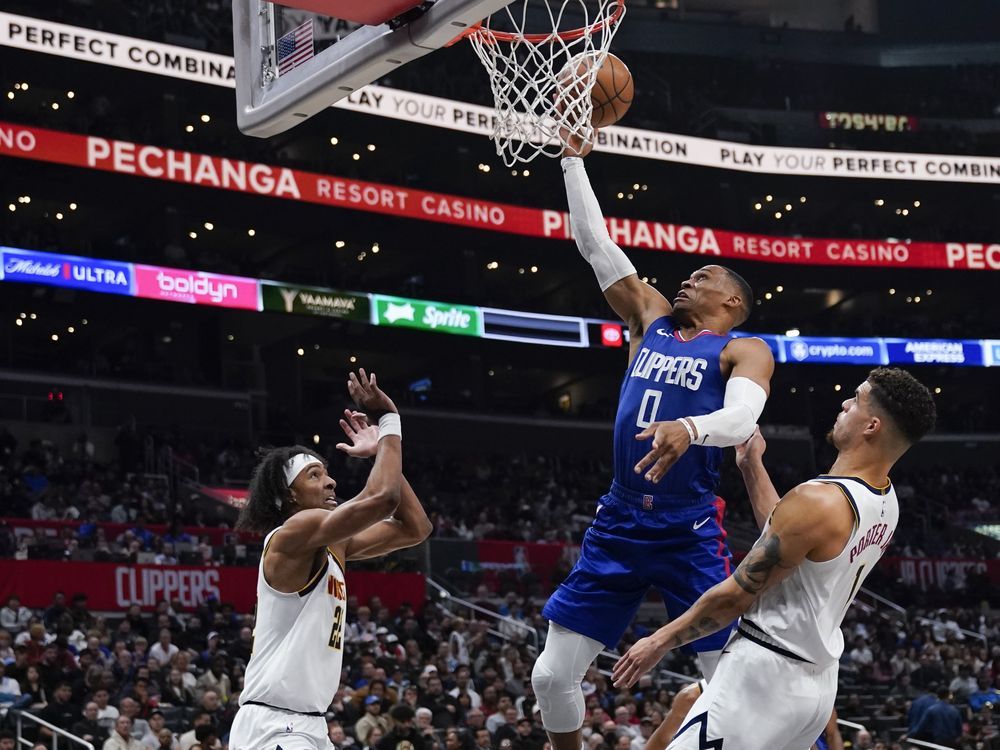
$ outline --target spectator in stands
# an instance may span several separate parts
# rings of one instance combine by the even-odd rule
[[[546,743],[546,738],[544,732],[540,730],[532,719],[528,717],[521,717],[517,723],[517,737],[513,742],[513,750],[541,750]],[[454,750],[450,748],[447,750]]]
[[[16,636],[22,632],[28,625],[32,618],[32,614],[31,610],[21,605],[20,596],[13,594],[9,596],[4,608],[0,608],[0,627],[9,632],[12,636]]]
[[[210,668],[196,681],[196,695],[203,697],[206,691],[214,691],[223,705],[228,702],[232,692],[232,686],[230,678],[226,671],[226,657],[218,652],[212,659]]]
[[[15,661],[15,654],[13,646],[13,636],[7,631],[0,628],[0,663],[11,664]]]
[[[389,720],[382,713],[382,702],[376,695],[369,695],[364,700],[365,714],[354,724],[355,736],[360,744],[366,747],[369,743],[369,734],[373,728],[378,727],[385,733],[389,731]]]
[[[392,708],[390,714],[392,721],[392,728],[378,743],[376,750],[425,750],[425,741],[414,725],[415,713],[411,707],[403,704]]]
[[[65,592],[57,591],[53,596],[52,604],[44,611],[43,618],[43,623],[48,630],[54,630],[59,618],[68,611],[66,604]]]
[[[376,640],[377,625],[370,619],[371,611],[366,605],[358,608],[355,621],[351,622],[348,626],[346,636],[348,642],[354,644],[370,642]]]
[[[430,709],[423,707],[418,707],[415,711],[415,725],[419,733],[424,739],[424,750],[440,750],[440,744],[438,740],[432,723],[433,713]]]
[[[451,697],[458,699],[460,695],[468,695],[471,709],[479,709],[482,703],[482,698],[475,689],[471,679],[471,671],[467,663],[463,663],[458,666],[454,673],[455,687],[451,689],[448,693]]]
[[[356,750],[356,745],[353,737],[346,734],[341,723],[335,719],[332,720],[328,718],[328,737],[336,750]]]
[[[80,714],[80,706],[71,703],[72,693],[71,685],[66,682],[59,682],[52,693],[52,699],[38,715],[43,720],[61,729],[68,731],[76,721]],[[54,732],[43,725],[39,730],[40,734],[47,738],[53,737]]]
[[[244,627],[240,629],[238,640],[230,645],[227,650],[233,658],[241,660],[245,663],[249,662],[253,646],[253,630],[249,627]]]
[[[181,750],[188,750],[199,741],[196,735],[198,728],[205,726],[211,726],[213,717],[212,713],[207,711],[199,710],[195,715],[192,721],[192,726],[190,730],[180,735],[178,742]]]
[[[959,665],[959,674],[949,683],[949,688],[956,701],[961,702],[965,702],[969,695],[977,690],[977,681],[972,672],[972,666],[968,663],[963,663]]]
[[[119,703],[120,716],[124,716],[130,719],[131,730],[132,734],[137,740],[142,738],[147,732],[148,728],[148,724],[146,720],[139,716],[140,706],[138,702],[133,698],[129,697],[124,697]]]
[[[71,729],[71,733],[97,746],[102,745],[108,738],[108,729],[98,721],[98,707],[97,703],[93,701],[89,701],[85,706],[83,710],[83,718],[72,725]]]
[[[158,750],[160,744],[159,735],[161,731],[165,728],[166,722],[164,714],[158,710],[153,710],[148,717],[147,722],[148,726],[146,732],[140,740],[140,743],[149,750]]]
[[[463,718],[458,702],[455,698],[443,692],[443,686],[440,676],[435,672],[428,675],[426,691],[419,702],[420,706],[430,709],[433,715],[432,722],[433,726],[438,729],[446,729],[452,727]]]
[[[639,730],[639,736],[633,739],[630,744],[630,750],[644,750],[645,746],[657,725],[654,724],[653,719],[649,716],[644,716],[640,719]]]
[[[93,692],[93,699],[98,707],[98,711],[97,720],[108,730],[109,734],[114,725],[115,721],[119,717],[119,712],[117,708],[109,703],[110,695],[108,688],[100,687]]]
[[[176,738],[171,730],[165,727],[158,734],[158,745],[152,750],[178,750],[179,745]]]
[[[1000,707],[1000,690],[991,684],[988,676],[982,674],[977,680],[977,690],[972,693],[968,699],[969,706],[972,711],[976,713],[980,712],[987,704],[994,708]],[[1000,662],[995,661],[995,669],[1000,670]]]
[[[909,736],[913,739],[918,739],[953,747],[962,734],[963,729],[961,715],[957,708],[951,704],[952,696],[948,687],[941,686],[937,693],[937,700],[926,709]]]
[[[21,685],[22,700],[19,705],[27,706],[28,710],[35,712],[44,709],[48,702],[48,692],[43,683],[37,666],[32,665],[27,667],[24,680]]]
[[[160,629],[158,641],[149,649],[149,657],[156,659],[159,664],[166,665],[170,663],[174,655],[178,653],[179,648],[172,643],[172,634],[169,628]]]
[[[2,661],[0,661],[0,709],[6,708],[18,702],[21,698],[21,689],[19,683],[14,678],[6,676],[7,665]]]
[[[171,664],[174,669],[181,673],[183,684],[197,695],[197,677],[191,672],[190,655],[186,650],[182,650],[173,659]]]
[[[203,711],[207,711],[212,716],[212,723],[217,726],[223,719],[225,711],[218,693],[213,689],[206,689],[199,702],[199,706]]]
[[[857,731],[852,748],[852,750],[872,750],[873,746],[873,739],[871,733],[863,728]]]
[[[5,730],[0,730],[0,750],[17,750],[15,735],[12,732]]]
[[[125,715],[120,715],[115,722],[115,727],[108,740],[105,741],[102,750],[143,750],[142,746],[137,739],[133,738],[133,724],[131,719]]]
[[[195,691],[185,683],[183,674],[176,668],[170,668],[167,680],[161,691],[160,700],[162,704],[167,705],[185,707],[191,707],[195,705],[196,701]]]

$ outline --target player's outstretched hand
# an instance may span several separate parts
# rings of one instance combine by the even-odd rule
[[[761,463],[763,455],[766,449],[766,443],[760,431],[759,427],[756,427],[752,436],[744,443],[736,446],[736,460],[737,466],[741,469],[747,466]]]
[[[362,411],[366,412],[373,421],[377,421],[381,416],[387,413],[397,413],[398,411],[392,400],[378,387],[374,373],[369,377],[364,368],[360,368],[357,374],[349,371],[348,380],[348,389],[351,397]]]
[[[650,671],[661,659],[667,650],[658,645],[653,637],[646,637],[639,640],[620,658],[613,668],[612,683],[615,688],[628,688],[634,685],[640,677]]]
[[[660,480],[687,449],[690,444],[690,434],[684,425],[676,421],[654,422],[641,432],[636,435],[636,439],[642,441],[652,439],[652,449],[635,465],[634,470],[638,474],[649,468],[644,477],[655,484]]]
[[[363,413],[351,410],[346,408],[344,412],[345,417],[339,420],[340,426],[351,443],[339,443],[334,447],[350,456],[360,458],[373,457],[377,453],[379,432],[377,426],[368,423],[367,416]]]

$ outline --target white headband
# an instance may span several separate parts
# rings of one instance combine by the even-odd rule
[[[314,463],[321,463],[319,459],[310,454],[302,453],[297,453],[285,463],[284,472],[287,486],[290,486],[302,470],[307,466]]]

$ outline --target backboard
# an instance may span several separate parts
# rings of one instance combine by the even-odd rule
[[[281,4],[260,0],[233,0],[233,19],[238,125],[242,132],[259,137],[269,137],[285,131],[400,66],[447,44],[468,28],[508,4],[512,0],[282,0]]]

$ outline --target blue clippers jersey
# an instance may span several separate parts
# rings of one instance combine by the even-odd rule
[[[674,320],[669,316],[658,319],[649,326],[622,385],[614,435],[615,480],[628,489],[645,494],[697,497],[716,494],[722,449],[692,445],[656,485],[633,471],[637,462],[651,450],[652,440],[638,441],[635,436],[652,422],[674,420],[681,417],[707,414],[722,408],[726,384],[719,362],[721,352],[733,337],[702,333],[686,343],[677,337]]]

